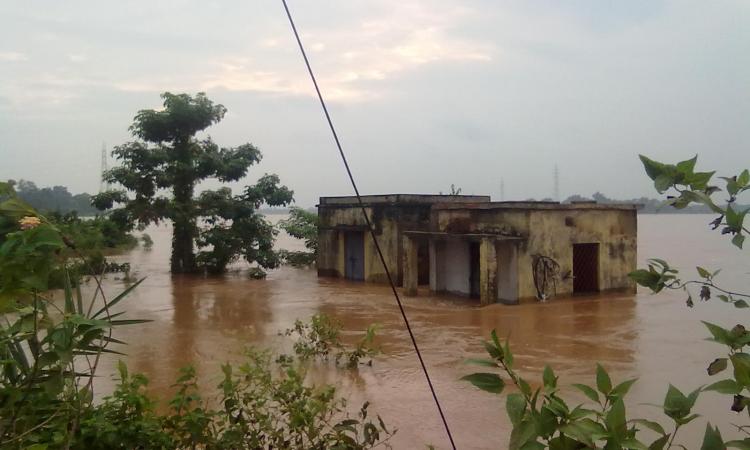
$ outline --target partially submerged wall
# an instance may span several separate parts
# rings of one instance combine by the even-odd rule
[[[635,208],[610,208],[600,204],[595,207],[578,207],[567,205],[551,205],[545,208],[498,207],[437,208],[433,214],[432,222],[442,231],[453,233],[495,233],[524,237],[517,244],[499,243],[497,247],[498,270],[497,283],[497,296],[499,300],[532,298],[536,296],[532,269],[533,255],[537,254],[553,258],[560,266],[560,273],[571,275],[557,284],[557,295],[573,294],[573,245],[580,243],[599,243],[598,285],[600,290],[620,289],[635,290],[635,285],[626,275],[637,267],[637,217]],[[517,270],[517,284],[513,282],[513,270]],[[516,251],[509,250],[508,245],[516,246]],[[448,265],[449,271],[457,269]],[[513,264],[513,257],[517,259],[517,264]]]
[[[423,245],[429,242],[429,256],[418,264],[429,262],[431,290],[470,295],[470,252],[466,234],[479,234],[483,243],[480,249],[480,280],[481,298],[512,302],[536,296],[532,266],[534,254],[553,258],[560,265],[560,275],[573,275],[573,248],[574,244],[599,243],[596,286],[599,290],[622,289],[635,290],[635,285],[626,275],[636,267],[637,223],[636,208],[631,205],[563,205],[555,203],[490,203],[486,197],[475,197],[435,203],[442,196],[394,195],[365,197],[365,209],[371,219],[388,267],[398,285],[402,284],[405,263],[406,231],[420,231],[451,235],[449,239],[428,233],[411,236]],[[383,282],[387,280],[361,210],[351,197],[321,198],[319,209],[320,220],[318,270],[321,276],[345,277],[344,244],[346,233],[357,232],[364,233],[364,280],[371,282]],[[572,277],[568,276],[557,283],[557,295],[573,294],[574,285]],[[410,291],[416,291],[417,281],[410,280]]]
[[[459,240],[447,240],[445,246],[443,275],[444,281],[444,290],[451,293],[468,296],[470,293],[470,287],[469,283],[470,275],[470,255],[468,242]]]
[[[317,265],[319,276],[329,276],[344,277],[344,251],[342,241],[347,232],[364,232],[365,281],[383,283],[387,282],[387,276],[379,257],[373,240],[367,228],[365,219],[359,206],[348,204],[334,204],[319,204],[319,252]],[[407,230],[419,230],[428,228],[430,213],[430,204],[415,203],[415,204],[372,203],[365,207],[372,224],[386,263],[397,286],[402,284],[403,262],[402,231]]]

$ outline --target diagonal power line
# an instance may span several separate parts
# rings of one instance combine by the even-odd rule
[[[301,40],[286,1],[282,0],[283,5],[291,27],[305,63],[306,67],[316,91],[319,100],[336,145],[361,209],[371,236],[398,306],[423,372],[452,448],[456,449],[452,434],[422,356],[401,300],[390,273],[370,219],[366,211],[365,207],[333,123]]]

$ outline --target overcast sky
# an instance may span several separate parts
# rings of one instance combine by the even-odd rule
[[[670,162],[700,153],[700,165],[727,173],[750,165],[750,1],[661,1],[333,0],[288,0],[362,192],[367,193],[428,193],[449,190],[452,182],[466,193],[489,194],[498,199],[503,178],[506,199],[552,197],[554,164],[559,166],[561,196],[599,191],[619,199],[654,193],[636,158],[639,152]],[[160,107],[160,92],[204,92],[227,107],[230,113],[208,133],[223,147],[251,142],[263,150],[264,160],[250,172],[247,183],[266,172],[277,172],[303,206],[313,205],[318,196],[352,193],[279,0],[207,1],[42,1],[0,2],[0,179],[25,178],[42,185],[63,184],[73,192],[98,190],[101,143],[111,147],[131,139],[127,129],[138,109]]]

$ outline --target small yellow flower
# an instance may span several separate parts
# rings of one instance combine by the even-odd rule
[[[23,230],[28,230],[36,227],[42,223],[38,217],[30,216],[26,216],[19,220],[20,228]]]

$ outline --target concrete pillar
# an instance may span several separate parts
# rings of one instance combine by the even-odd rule
[[[430,290],[433,292],[441,292],[445,291],[445,242],[433,239],[429,241],[429,253],[430,275]]]
[[[345,233],[342,231],[337,231],[337,254],[336,269],[338,273],[338,277],[343,278],[345,277],[346,270],[345,247]]]
[[[403,268],[403,285],[406,296],[416,296],[418,287],[418,246],[416,241],[404,235],[403,242],[404,249]]]
[[[495,303],[497,298],[497,254],[494,239],[486,238],[482,238],[480,245],[479,263],[480,277],[480,304],[485,305]]]

